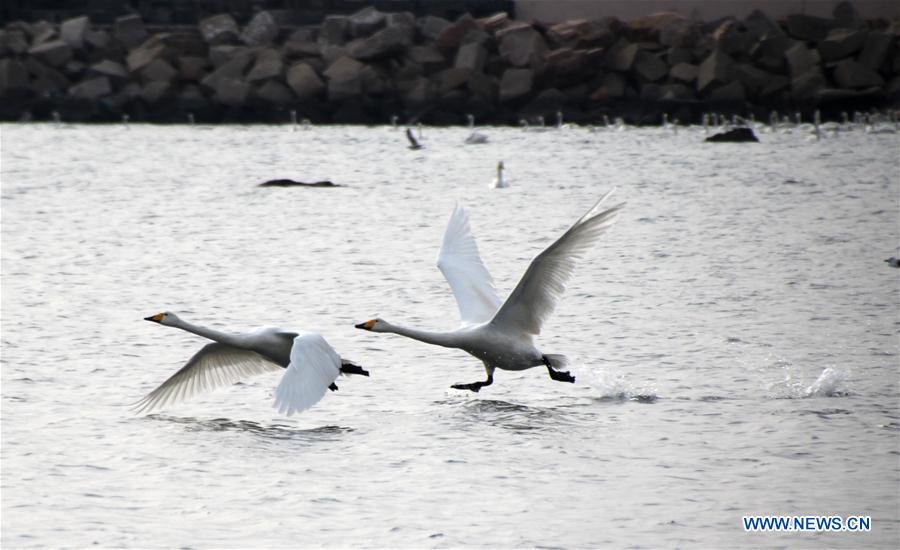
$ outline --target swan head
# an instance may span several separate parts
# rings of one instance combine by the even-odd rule
[[[174,326],[180,319],[173,312],[165,311],[160,313],[144,318],[144,320],[158,323],[163,325],[170,326]]]
[[[355,328],[361,329],[374,332],[387,332],[388,324],[383,320],[379,318],[375,318],[366,321],[362,323],[355,325]]]

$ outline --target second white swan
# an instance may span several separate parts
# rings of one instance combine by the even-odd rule
[[[491,277],[481,259],[464,210],[460,205],[455,208],[445,231],[437,265],[447,280],[456,299],[462,322],[457,330],[449,332],[432,332],[399,326],[377,318],[355,325],[359,329],[397,334],[430,344],[463,350],[482,361],[487,374],[486,381],[464,384],[454,384],[453,388],[478,392],[481,388],[492,384],[495,369],[518,371],[544,365],[553,381],[575,382],[574,376],[562,369],[569,363],[564,355],[542,353],[535,345],[534,337],[540,334],[542,324],[552,313],[574,271],[576,263],[613,224],[624,203],[603,210],[602,205],[612,192],[610,191],[557,240],[533,259],[523,277],[503,304],[498,297]]]

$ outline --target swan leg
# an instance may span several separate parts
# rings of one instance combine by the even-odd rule
[[[575,382],[575,377],[571,375],[569,371],[557,371],[553,369],[548,358],[545,356],[542,357],[544,363],[548,370],[549,375],[553,380],[557,381],[573,383]]]
[[[364,369],[363,368],[348,361],[345,361],[340,368],[340,372],[344,374],[354,374],[358,375],[369,376],[369,372]]]
[[[483,387],[491,385],[493,382],[493,374],[494,368],[484,365],[487,372],[487,380],[483,382],[477,382],[466,384],[455,384],[450,387],[454,389],[469,390],[477,393]]]

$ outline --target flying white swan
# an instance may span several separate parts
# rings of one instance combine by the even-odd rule
[[[491,186],[493,188],[507,188],[509,185],[507,181],[503,178],[504,165],[504,161],[499,161],[497,167],[497,175],[493,180]]]
[[[370,375],[367,371],[349,361],[342,359],[318,332],[291,331],[275,327],[263,327],[248,333],[226,333],[192,324],[181,319],[175,313],[163,312],[144,319],[181,329],[215,341],[202,348],[179,370],[134,406],[136,413],[148,412],[191,397],[198,393],[234,384],[245,377],[284,369],[284,374],[276,390],[275,408],[287,416],[306,410],[319,401],[328,389],[335,391],[339,388],[334,383],[339,374]]]
[[[534,344],[534,337],[540,334],[542,324],[552,313],[574,271],[576,263],[613,224],[623,204],[604,209],[600,207],[610,195],[611,190],[557,240],[533,259],[523,277],[503,304],[498,297],[491,277],[481,260],[464,208],[456,206],[445,231],[437,265],[444,275],[456,299],[462,323],[457,330],[449,332],[431,332],[394,325],[379,318],[372,319],[354,326],[368,331],[393,333],[434,345],[462,349],[483,362],[487,375],[486,381],[466,384],[454,384],[453,388],[478,392],[481,388],[492,384],[495,369],[518,371],[542,365],[547,367],[550,377],[555,381],[574,382],[575,378],[570,373],[558,370],[569,364],[565,356],[541,352]]]

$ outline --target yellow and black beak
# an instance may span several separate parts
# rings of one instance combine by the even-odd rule
[[[369,320],[362,323],[355,325],[355,328],[367,330],[371,330],[375,323],[375,320]]]
[[[145,319],[143,320],[150,321],[160,323],[163,318],[163,312],[158,314],[143,318]]]

